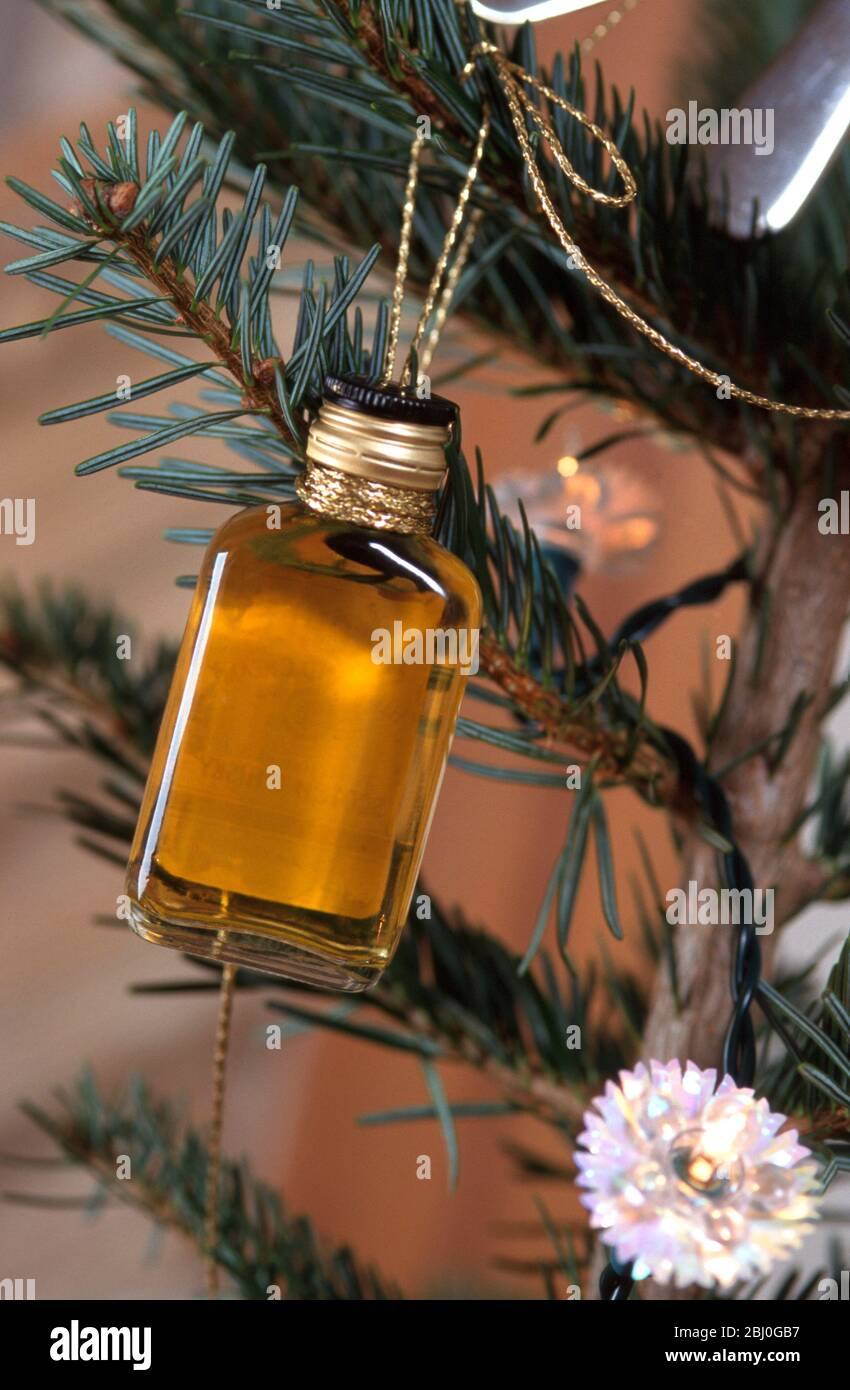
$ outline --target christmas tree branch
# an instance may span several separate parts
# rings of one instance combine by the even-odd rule
[[[157,261],[142,231],[136,230],[126,234],[117,227],[111,234],[114,244],[123,248],[151,285],[159,291],[163,300],[174,306],[177,322],[182,323],[193,336],[210,347],[220,364],[228,371],[244,394],[241,401],[248,412],[266,416],[285,443],[290,444],[296,456],[303,450],[303,439],[300,432],[293,434],[292,416],[288,422],[281,407],[275,382],[276,373],[283,369],[283,361],[273,358],[251,362],[251,374],[247,378],[243,356],[233,342],[233,335],[211,305],[197,296],[197,287],[181,273],[181,269],[169,256]]]
[[[522,968],[520,959],[487,932],[469,927],[459,912],[446,914],[435,900],[419,892],[396,957],[385,976],[363,1002],[368,1013],[376,1012],[393,1024],[390,1032],[374,1034],[371,1023],[361,1023],[359,1010],[343,1019],[293,1004],[291,990],[285,990],[286,1002],[271,1005],[297,1018],[386,1045],[402,1046],[442,1064],[463,1064],[480,1072],[513,1110],[529,1113],[573,1137],[578,1131],[587,1102],[607,1068],[624,1066],[630,1051],[630,1031],[640,1024],[641,994],[631,976],[618,981],[624,999],[629,999],[630,1018],[625,1032],[588,1026],[595,991],[593,975],[583,984],[570,966],[569,989],[565,994],[551,961],[543,954],[537,972]]]
[[[581,987],[571,966],[571,991],[564,997],[546,954],[539,955],[543,974],[530,972],[531,946],[523,964],[486,932],[475,931],[420,895],[394,965],[368,998],[367,1005],[393,1025],[386,1035],[353,1016],[340,1023],[333,1015],[300,1008],[289,989],[284,1010],[323,1026],[340,1027],[353,1035],[447,1062],[469,1064],[494,1084],[506,1105],[574,1133],[586,1105],[602,1078],[629,1064],[645,1023],[645,1001],[632,979],[607,967],[606,988],[618,997],[628,1024],[622,1038],[588,1024],[597,985],[592,976]],[[110,770],[103,803],[67,796],[61,801],[62,813],[85,831],[90,848],[95,835],[115,846],[114,859],[124,863],[136,817],[143,773],[138,764],[152,745],[175,654],[170,644],[158,645],[147,661],[122,662],[116,658],[114,632],[128,626],[111,611],[93,609],[74,593],[60,598],[45,590],[38,606],[8,595],[2,652],[11,671],[23,673],[29,693],[46,688],[55,697],[48,723],[66,741],[95,755]],[[841,1085],[832,1059],[810,1045],[809,1065]],[[800,1058],[789,1053],[782,1068],[767,1080],[768,1089],[787,1085]],[[839,1002],[847,996],[846,955],[830,982],[829,991]],[[803,1095],[789,1094],[785,1108],[796,1111],[810,1109],[812,1092]],[[271,981],[242,972],[240,986],[270,989]],[[659,947],[646,919],[645,944],[656,959]],[[84,721],[82,735],[73,717],[58,718],[60,709],[72,716],[77,701]],[[829,802],[829,825],[833,824],[837,806]],[[423,901],[428,903],[426,917],[416,915]],[[482,995],[481,980],[491,982]],[[187,988],[183,981],[167,988]]]
[[[198,0],[201,17],[131,0],[96,6],[50,0],[100,42],[104,9],[126,25],[115,47],[159,100],[203,116],[211,132],[234,128],[211,153],[199,123],[177,155],[184,119],[150,138],[143,172],[132,113],[99,152],[84,126],[75,147],[64,141],[57,178],[72,211],[20,183],[15,186],[52,227],[5,228],[29,249],[10,269],[60,297],[58,312],[0,335],[11,341],[102,319],[120,343],[148,351],[168,368],[132,389],[138,399],[199,376],[212,411],[176,404],[164,418],[125,410],[117,422],[143,436],[82,463],[83,473],[118,464],[140,487],[233,505],[287,501],[325,372],[378,373],[385,357],[387,308],[379,304],[368,347],[358,299],[379,250],[394,251],[409,134],[418,115],[434,121],[432,156],[424,168],[411,264],[416,282],[427,281],[486,94],[494,101],[493,135],[474,197],[487,215],[455,300],[468,322],[518,346],[552,374],[556,402],[577,384],[732,453],[771,500],[772,518],[748,570],[751,602],[727,699],[712,724],[709,767],[646,715],[647,672],[638,629],[607,642],[579,602],[569,609],[525,519],[518,530],[500,512],[479,468],[476,488],[460,454],[453,458],[440,535],[476,572],[485,600],[481,693],[511,720],[509,729],[464,719],[460,733],[521,757],[530,778],[562,780],[565,757],[581,764],[567,834],[521,963],[489,938],[441,916],[412,924],[391,971],[368,1002],[391,1026],[345,1019],[345,1031],[421,1055],[444,1128],[452,1113],[434,1077],[434,1061],[469,1061],[496,1085],[507,1109],[532,1113],[570,1135],[593,1088],[638,1052],[715,1064],[726,1024],[732,935],[681,927],[667,937],[650,1015],[632,981],[609,971],[606,983],[624,1016],[623,1037],[595,1028],[575,1054],[565,1034],[587,1017],[589,986],[563,994],[541,945],[553,907],[558,948],[569,968],[568,933],[591,830],[596,843],[602,913],[614,936],[622,934],[601,791],[619,781],[672,812],[683,835],[685,879],[717,883],[720,836],[684,767],[713,779],[728,794],[733,832],[760,885],[777,887],[777,925],[819,894],[838,896],[850,886],[850,822],[844,811],[848,766],[825,761],[813,802],[807,803],[850,586],[846,549],[816,533],[817,497],[846,480],[839,435],[750,413],[716,397],[626,334],[578,276],[569,274],[528,193],[503,100],[481,72],[464,88],[458,74],[477,31],[470,13],[449,3],[283,3],[276,11],[246,0]],[[620,143],[641,187],[640,219],[583,206],[544,157],[545,176],[568,227],[620,292],[711,366],[794,401],[829,405],[847,366],[845,313],[824,329],[846,267],[846,239],[825,188],[794,232],[744,248],[712,227],[701,195],[658,129],[636,130],[630,107],[601,83],[594,115]],[[80,662],[51,667],[52,632],[39,662],[13,646],[8,660],[61,740],[81,746],[109,764],[108,805],[68,795],[64,812],[123,860],[163,669],[156,660],[140,681],[114,672],[99,683]],[[764,1085],[807,1114],[828,1166],[843,1167],[850,1077],[846,958],[818,1014],[808,1017],[764,981],[758,999],[786,1054],[764,1060]],[[266,168],[254,166],[258,142],[269,147],[270,182],[281,190],[295,174],[309,208],[307,224],[369,250],[357,268],[338,255],[328,285],[307,265],[292,348],[285,357],[274,338],[271,307],[276,265],[295,217],[294,194],[262,207]],[[170,460],[153,468],[128,462],[194,434],[224,439],[253,471]],[[601,177],[594,150],[577,131],[558,129],[580,174],[593,184]],[[578,106],[588,104],[578,65],[555,61],[550,81]],[[46,425],[111,408],[114,392],[47,412]],[[512,56],[536,72],[530,32],[519,32]],[[619,681],[625,658],[637,663],[641,693],[635,699]],[[214,360],[196,361],[176,350],[178,336],[203,344]],[[217,206],[225,181],[245,195],[236,215]],[[287,993],[287,1011],[338,1028],[339,1017],[301,1009]],[[814,859],[802,853],[797,836],[806,821],[815,822]],[[247,1289],[258,1263],[253,1252],[236,1260]],[[67,261],[87,270],[81,283],[55,273]],[[204,544],[210,533],[185,528],[175,539]],[[847,167],[831,177],[846,205]],[[769,977],[773,937],[762,943]]]
[[[97,1203],[115,1199],[143,1213],[159,1227],[173,1230],[203,1249],[205,1240],[205,1192],[208,1157],[203,1136],[190,1129],[181,1131],[174,1109],[168,1103],[155,1101],[142,1081],[131,1080],[123,1094],[110,1100],[101,1094],[91,1073],[85,1073],[70,1093],[58,1092],[59,1108],[53,1114],[27,1103],[22,1108],[72,1164],[87,1171],[97,1182]],[[218,1236],[213,1255],[222,1270],[232,1278],[241,1296],[246,1299],[363,1300],[400,1298],[400,1294],[371,1268],[361,1264],[348,1247],[327,1248],[317,1237],[307,1217],[288,1215],[277,1194],[253,1177],[245,1164],[224,1162],[221,1173]]]
[[[480,643],[481,670],[509,697],[515,710],[546,733],[548,748],[563,764],[576,757],[585,769],[592,764],[608,785],[627,784],[637,790],[651,803],[685,815],[694,813],[694,805],[688,798],[675,762],[648,736],[635,741],[629,728],[604,728],[597,722],[593,708],[577,709],[581,702],[565,700],[526,671],[519,668],[511,655],[495,641],[485,638]]]
[[[335,283],[329,292],[307,266],[292,351],[285,362],[273,334],[269,295],[294,217],[295,197],[291,189],[277,218],[261,202],[265,167],[253,170],[241,212],[217,214],[216,199],[231,162],[232,140],[226,135],[208,159],[201,154],[204,131],[196,125],[177,154],[186,119],[179,115],[164,136],[151,133],[143,175],[132,110],[121,135],[110,126],[106,152],[98,153],[85,126],[75,147],[64,141],[57,178],[74,202],[70,212],[18,181],[12,183],[23,198],[62,230],[3,228],[36,251],[6,268],[64,296],[58,310],[40,322],[6,330],[0,336],[6,342],[74,325],[80,314],[63,312],[77,299],[88,305],[81,316],[105,320],[119,341],[166,361],[171,370],[129,388],[139,397],[162,391],[200,373],[212,373],[204,396],[224,408],[207,414],[202,408],[176,406],[172,416],[154,417],[128,409],[114,413],[114,422],[142,434],[141,439],[106,450],[77,466],[83,475],[114,465],[144,488],[234,505],[288,501],[309,420],[327,371],[357,371],[373,376],[383,368],[387,329],[387,305],[378,306],[371,350],[366,350],[358,298],[375,258],[372,252],[352,274],[344,257],[337,258]],[[645,713],[647,674],[643,653],[630,635],[610,650],[584,607],[580,613],[598,651],[587,661],[578,621],[564,601],[557,578],[524,519],[521,535],[501,513],[479,465],[476,490],[461,456],[456,456],[440,535],[474,570],[485,597],[484,670],[509,697],[513,709],[530,728],[513,735],[466,719],[464,734],[552,764],[571,751],[582,757],[601,782],[627,782],[654,803],[701,817],[687,800],[668,747]],[[224,439],[260,472],[227,473],[218,467],[173,460],[154,468],[129,462],[184,437],[201,433]],[[41,423],[52,425],[110,409],[120,393],[107,393],[46,412]],[[638,665],[643,693],[637,703],[619,686],[619,666],[629,652]],[[214,363],[199,363],[168,346],[175,332],[201,343],[215,355]],[[55,276],[54,267],[69,262],[94,263],[81,284]],[[130,299],[106,295],[93,284],[97,277],[132,294]],[[195,544],[208,536],[190,531],[179,537]],[[250,254],[251,229],[259,216],[256,249]],[[236,421],[247,413],[259,422],[248,427]],[[156,292],[139,299],[140,281]]]
[[[448,916],[429,898],[426,918],[411,914],[400,950],[384,977],[354,1009],[339,1010],[338,996],[330,995],[331,1008],[304,1007],[298,987],[244,970],[238,973],[236,987],[243,990],[274,990],[286,997],[269,999],[269,1008],[303,1026],[336,1032],[361,1041],[403,1052],[434,1066],[468,1066],[477,1071],[499,1092],[501,1104],[447,1106],[452,1115],[527,1113],[573,1138],[581,1126],[584,1111],[605,1070],[626,1065],[630,1050],[623,1039],[596,1028],[582,1041],[595,988],[593,976],[583,986],[573,971],[569,996],[563,994],[550,960],[544,955],[540,978],[520,969],[520,960],[486,931],[470,929],[457,912]],[[133,992],[146,995],[217,991],[218,978],[194,983],[184,979],[139,985]],[[629,1004],[628,1038],[634,1036],[640,1013],[640,991],[631,976],[615,977],[609,975]],[[481,979],[491,980],[490,991],[481,992]],[[392,1027],[374,1023],[375,1012]],[[405,1111],[380,1117],[405,1119]],[[191,961],[206,972],[212,969],[202,961]],[[436,1107],[430,1117],[442,1118]]]
[[[414,914],[389,973],[369,995],[369,1002],[399,1029],[397,1044],[425,1056],[438,1052],[443,1060],[472,1064],[494,1083],[509,1104],[554,1123],[578,1125],[584,1101],[600,1078],[629,1060],[625,1042],[597,1027],[580,1048],[573,1038],[581,1038],[598,984],[592,975],[582,984],[568,960],[570,988],[565,996],[545,952],[539,956],[542,973],[534,977],[528,968],[540,945],[539,935],[523,964],[491,935],[472,929],[428,900],[427,919]],[[158,643],[146,658],[137,643],[132,661],[118,659],[114,634],[129,627],[115,612],[88,604],[74,591],[62,596],[44,588],[36,602],[8,590],[0,610],[0,661],[15,679],[21,698],[5,706],[12,737],[20,715],[35,714],[55,736],[58,746],[81,748],[106,771],[98,798],[61,792],[57,809],[83,834],[83,843],[119,864],[126,862],[145,775],[145,767],[160,719],[176,651],[170,643]],[[628,1037],[639,1034],[641,1013],[640,994],[629,975],[618,977],[610,967],[609,980],[629,1009]],[[268,988],[268,978],[241,973],[240,982]],[[346,1030],[357,1034],[357,1021],[349,1020]],[[491,981],[482,994],[480,981]]]
[[[200,0],[193,15],[164,0],[154,16],[139,0],[110,0],[105,5],[45,0],[142,76],[152,96],[173,109],[184,104],[214,129],[232,125],[243,161],[253,162],[260,147],[278,187],[294,175],[314,219],[354,245],[378,244],[393,253],[407,157],[398,133],[422,114],[434,120],[436,161],[424,170],[410,268],[415,281],[427,283],[446,216],[446,191],[456,188],[479,119],[480,84],[461,84],[459,71],[480,28],[470,11],[443,0],[433,6],[336,2],[285,4],[270,10],[259,0]],[[544,159],[545,174],[562,216],[615,287],[680,343],[722,371],[801,402],[827,403],[848,369],[842,335],[829,333],[825,315],[841,296],[847,256],[836,210],[845,204],[848,165],[840,166],[794,232],[747,246],[747,315],[741,315],[742,253],[740,244],[712,227],[704,201],[685,176],[685,158],[647,121],[640,131],[627,104],[601,84],[595,104],[588,101],[577,65],[558,58],[549,75],[556,89],[591,113],[618,141],[639,182],[642,216],[633,223],[621,213],[585,204]],[[826,438],[820,427],[791,428],[764,413],[743,411],[681,373],[621,326],[575,273],[571,275],[527,194],[509,116],[496,88],[487,84],[494,106],[493,134],[475,194],[488,216],[455,301],[459,311],[559,374],[566,392],[577,383],[732,452],[750,468],[763,491],[776,493],[780,477],[792,488],[816,462],[807,441]],[[556,122],[578,173],[592,184],[600,178],[597,151],[577,130]],[[536,72],[531,32],[519,30],[511,55]],[[805,363],[787,347],[802,338],[808,343]],[[121,29],[103,22],[104,10],[119,18]],[[756,344],[750,326],[756,321],[766,330]],[[336,161],[340,177],[328,176],[328,161]]]
[[[433,1064],[460,1063],[475,1068],[498,1092],[502,1103],[470,1107],[469,1114],[527,1113],[558,1129],[570,1143],[580,1126],[584,1109],[604,1078],[630,1064],[645,1025],[646,1003],[634,980],[606,965],[605,987],[621,1006],[626,1026],[621,1036],[588,1021],[594,1008],[594,978],[581,987],[571,966],[571,992],[564,996],[548,957],[540,952],[540,971],[530,972],[531,947],[523,964],[488,933],[471,930],[459,917],[448,918],[436,904],[420,895],[393,965],[365,1002],[367,1018],[301,1007],[297,993],[285,987],[283,1002],[272,997],[271,1006],[302,1022],[335,1029],[374,1044],[400,1048]],[[58,601],[50,598],[43,615],[35,616],[20,599],[14,605],[16,637],[5,644],[28,671],[31,687],[51,668],[50,654],[77,679],[89,715],[100,699],[108,712],[117,680],[123,685],[122,702],[129,713],[148,705],[133,689],[116,658],[110,623],[96,620],[75,600],[72,623]],[[805,1057],[793,1046],[766,1076],[767,1090],[785,1087],[786,1109],[812,1115],[803,1122],[822,1156],[827,1177],[842,1168],[846,1121],[840,1088],[847,1085],[850,1066],[835,1055],[835,1018],[823,1013],[823,1023],[806,1023]],[[123,863],[136,815],[139,784],[122,792],[130,813],[119,823],[114,814],[76,799],[63,807],[70,818],[120,845],[116,858]],[[846,953],[830,981],[827,996],[833,1010],[849,1010]],[[801,1013],[781,995],[772,1007],[789,1016],[791,1030],[800,1027]],[[265,977],[242,972],[240,987],[281,990]],[[140,992],[182,991],[194,986],[183,980],[167,986],[143,985]],[[166,671],[174,652],[166,648],[150,666]],[[811,1098],[825,1093],[834,1106],[828,1113]],[[110,759],[110,744],[96,743],[91,751]],[[153,725],[140,739],[147,747],[159,714],[150,709]],[[374,1026],[367,1017],[376,1014],[389,1022],[389,1029]],[[798,1073],[806,1092],[788,1091]],[[446,1109],[433,1108],[432,1116],[446,1123]],[[448,1106],[448,1115],[464,1115],[468,1109]],[[99,633],[99,652],[91,646],[92,633]],[[646,944],[657,957],[657,943],[650,937]],[[404,1120],[406,1112],[379,1117]],[[839,1043],[842,1013],[838,1012]]]

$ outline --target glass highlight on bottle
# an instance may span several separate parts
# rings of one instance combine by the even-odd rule
[[[480,596],[473,575],[431,537],[434,492],[441,482],[455,407],[438,397],[422,401],[393,387],[377,389],[356,379],[332,378],[308,440],[308,469],[298,483],[299,500],[281,507],[253,507],[233,517],[216,533],[204,558],[140,813],[126,884],[133,928],[149,941],[330,988],[358,992],[376,981],[392,957],[406,918],[450,744],[480,620]]]

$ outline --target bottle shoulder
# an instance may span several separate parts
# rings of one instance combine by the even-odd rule
[[[210,553],[230,549],[242,542],[248,542],[260,535],[279,533],[288,527],[294,514],[311,515],[299,500],[249,506],[229,517],[215,532],[209,546]]]
[[[453,593],[464,602],[470,614],[470,621],[476,626],[480,621],[483,607],[481,593],[477,580],[465,562],[433,538],[429,536],[417,538],[423,548],[423,559],[433,567],[434,574],[439,577],[445,588]]]
[[[471,626],[479,624],[481,613],[481,594],[476,580],[465,563],[430,536],[408,535],[394,531],[362,528],[313,511],[297,499],[290,502],[252,506],[228,518],[211,539],[205,559],[208,565],[225,552],[237,563],[241,553],[277,565],[326,569],[327,563],[340,573],[367,568],[450,596],[464,608]]]

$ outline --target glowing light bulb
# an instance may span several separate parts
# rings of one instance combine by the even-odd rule
[[[520,501],[548,559],[558,552],[589,569],[609,569],[615,573],[619,562],[634,568],[660,535],[661,507],[654,490],[636,470],[617,463],[581,462],[579,440],[566,440],[566,451],[555,458],[545,472],[521,470],[504,476],[495,484],[496,496],[502,508],[521,530]]]
[[[558,472],[562,477],[571,478],[578,472],[580,466],[578,459],[571,455],[566,455],[559,459],[556,466]]]
[[[770,1111],[767,1102],[725,1076],[718,1086],[715,1072],[675,1061],[638,1064],[633,1071],[620,1073],[618,1086],[610,1082],[585,1115],[585,1128],[575,1157],[583,1201],[605,1243],[643,1275],[682,1288],[690,1284],[727,1289],[743,1277],[767,1273],[810,1233],[818,1202],[817,1166],[792,1129],[783,1129],[786,1117]]]
[[[621,522],[612,523],[607,534],[608,543],[611,549],[619,552],[642,551],[651,546],[659,534],[659,526],[654,517],[632,517]]]
[[[708,1130],[698,1129],[685,1131],[677,1136],[671,1147],[670,1156],[671,1165],[676,1176],[692,1192],[712,1198],[726,1197],[736,1190],[743,1178],[742,1166],[728,1146],[731,1133],[722,1134],[716,1127]]]

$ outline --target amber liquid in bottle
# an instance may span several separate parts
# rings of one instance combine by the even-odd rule
[[[253,508],[229,520],[213,539],[204,560],[146,788],[128,874],[132,925],[144,938],[194,954],[243,964],[325,987],[358,992],[375,981],[391,959],[406,918],[466,679],[460,664],[375,661],[375,632],[475,631],[481,618],[479,589],[465,566],[428,536],[369,529],[317,513],[298,502],[281,509],[279,529],[270,529],[268,508]]]

